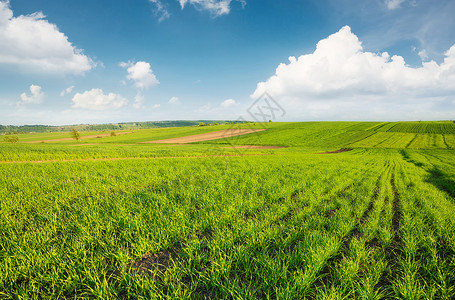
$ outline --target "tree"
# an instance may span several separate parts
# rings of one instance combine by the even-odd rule
[[[75,139],[77,141],[81,140],[80,139],[80,133],[74,128],[73,127],[71,135],[73,139]]]
[[[14,136],[5,136],[4,139],[5,142],[13,143],[17,143],[19,139],[16,135],[12,135]]]
[[[113,130],[110,134],[110,136],[116,136],[116,134]]]

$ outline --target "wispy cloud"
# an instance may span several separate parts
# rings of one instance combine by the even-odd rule
[[[73,86],[71,86],[61,91],[60,96],[62,97],[66,95],[66,94],[70,94],[73,90],[75,88],[74,84]]]
[[[167,102],[170,104],[174,106],[175,106],[181,103],[178,97],[173,97]]]
[[[216,17],[230,13],[231,3],[234,1],[240,2],[243,8],[246,4],[246,0],[179,0],[182,9],[184,9],[187,4],[190,4],[196,7],[197,9],[209,11],[212,15],[212,16]]]
[[[170,17],[170,13],[168,12],[167,8],[164,3],[160,0],[149,0],[149,2],[153,3],[155,7],[155,14],[158,18],[158,21],[161,22],[169,18]]]
[[[394,10],[399,8],[404,1],[405,0],[385,0],[385,4],[388,9],[390,10]]]
[[[138,92],[135,97],[135,102],[134,100],[133,107],[137,109],[144,107],[143,106],[143,104],[145,99],[141,92]]]
[[[449,0],[442,0],[438,1],[430,0],[405,0],[401,2],[399,7],[406,8],[402,9],[388,10],[386,0],[374,1],[358,1],[350,0],[347,6],[345,1],[334,0],[319,1],[321,8],[327,1],[331,9],[331,17],[338,23],[352,24],[356,29],[362,38],[364,47],[376,52],[386,48],[399,48],[403,46],[403,43],[410,43],[409,47],[414,46],[420,49],[425,49],[428,55],[440,61],[443,57],[444,51],[448,49],[454,40],[455,26],[455,19],[452,12],[455,11],[455,1]],[[398,4],[390,4],[392,8]]]

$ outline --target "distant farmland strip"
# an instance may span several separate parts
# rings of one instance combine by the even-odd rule
[[[442,134],[455,134],[455,123],[451,122],[432,123],[418,122],[402,122],[396,124],[391,128],[386,131],[391,132],[395,132],[416,133]]]
[[[149,143],[170,144],[184,144],[188,143],[206,141],[226,138],[243,135],[263,131],[267,129],[229,129],[225,130],[207,133],[189,136],[174,138],[154,141],[142,142],[145,143]]]

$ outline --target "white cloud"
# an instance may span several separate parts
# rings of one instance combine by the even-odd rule
[[[422,61],[424,61],[428,60],[429,57],[427,52],[425,51],[427,50],[422,50],[418,52],[418,54]]]
[[[172,105],[176,105],[180,103],[180,101],[178,97],[173,97],[167,102]]]
[[[228,99],[224,101],[220,104],[221,107],[226,108],[232,107],[236,105],[238,105],[238,103],[233,99]]]
[[[170,17],[170,14],[165,6],[162,2],[161,0],[149,0],[149,2],[153,3],[155,6],[155,14],[158,18],[158,21],[161,22]]]
[[[130,62],[126,63],[124,62],[120,63],[120,67],[127,68],[127,79],[134,81],[135,86],[140,89],[148,88],[160,84],[153,72],[149,63],[142,61],[135,63]]]
[[[30,15],[14,17],[8,1],[0,1],[0,64],[4,64],[21,67],[28,71],[32,71],[44,73],[69,74],[81,74],[93,68],[95,65],[91,59],[82,53],[82,50],[75,47],[68,41],[68,37],[58,29],[56,25],[48,22],[42,12],[36,12]]]
[[[37,85],[33,85],[33,83],[30,87],[30,89],[31,95],[29,96],[28,97],[26,93],[22,93],[20,97],[21,97],[21,102],[19,103],[28,104],[37,104],[42,103],[43,97],[44,99],[44,94],[41,87]]]
[[[390,10],[394,10],[400,7],[404,0],[385,0],[385,4],[388,9]]]
[[[133,107],[137,109],[144,107],[143,106],[144,100],[144,96],[139,92],[138,92],[135,97],[135,102],[134,100]]]
[[[413,68],[407,65],[403,57],[395,55],[391,57],[387,52],[377,54],[364,51],[361,43],[347,25],[338,32],[319,42],[314,52],[297,58],[290,56],[288,64],[280,64],[276,70],[276,74],[264,82],[259,83],[252,97],[254,100],[266,91],[277,100],[293,104],[302,108],[305,107],[307,114],[312,110],[319,116],[331,113],[345,116],[350,115],[350,110],[342,110],[342,107],[356,107],[371,111],[378,107],[387,103],[386,111],[391,111],[399,105],[408,104],[414,111],[418,105],[427,105],[434,104],[446,97],[455,95],[455,44],[446,52],[444,61],[439,65],[434,61],[423,62],[421,67]],[[407,112],[401,107],[403,117]]]
[[[94,110],[117,109],[127,104],[128,102],[127,100],[118,94],[112,93],[104,94],[102,89],[93,89],[80,94],[81,93],[76,93],[72,100],[73,102],[73,108],[78,108]]]
[[[153,106],[154,109],[160,108],[161,105],[160,104],[156,104],[154,105]]]
[[[61,90],[60,96],[62,97],[66,95],[66,94],[70,94],[73,90],[75,86],[74,85],[67,88],[62,91]]]
[[[186,5],[187,3],[192,5],[201,10],[206,10],[210,12],[215,17],[231,13],[230,12],[230,6],[231,2],[236,1],[240,2],[243,8],[246,4],[246,0],[179,0],[182,10]]]

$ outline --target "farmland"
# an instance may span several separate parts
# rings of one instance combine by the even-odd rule
[[[451,122],[306,122],[302,123],[254,123],[197,127],[131,130],[126,134],[111,136],[102,132],[85,132],[88,138],[79,142],[64,140],[70,135],[59,132],[21,135],[17,144],[0,142],[0,298],[37,299],[93,298],[174,299],[186,298],[207,299],[327,299],[360,298],[453,299],[455,295],[455,186],[455,124]],[[145,143],[230,129],[232,127],[251,130],[251,134],[180,145]],[[284,148],[238,147],[243,145],[280,146]]]

